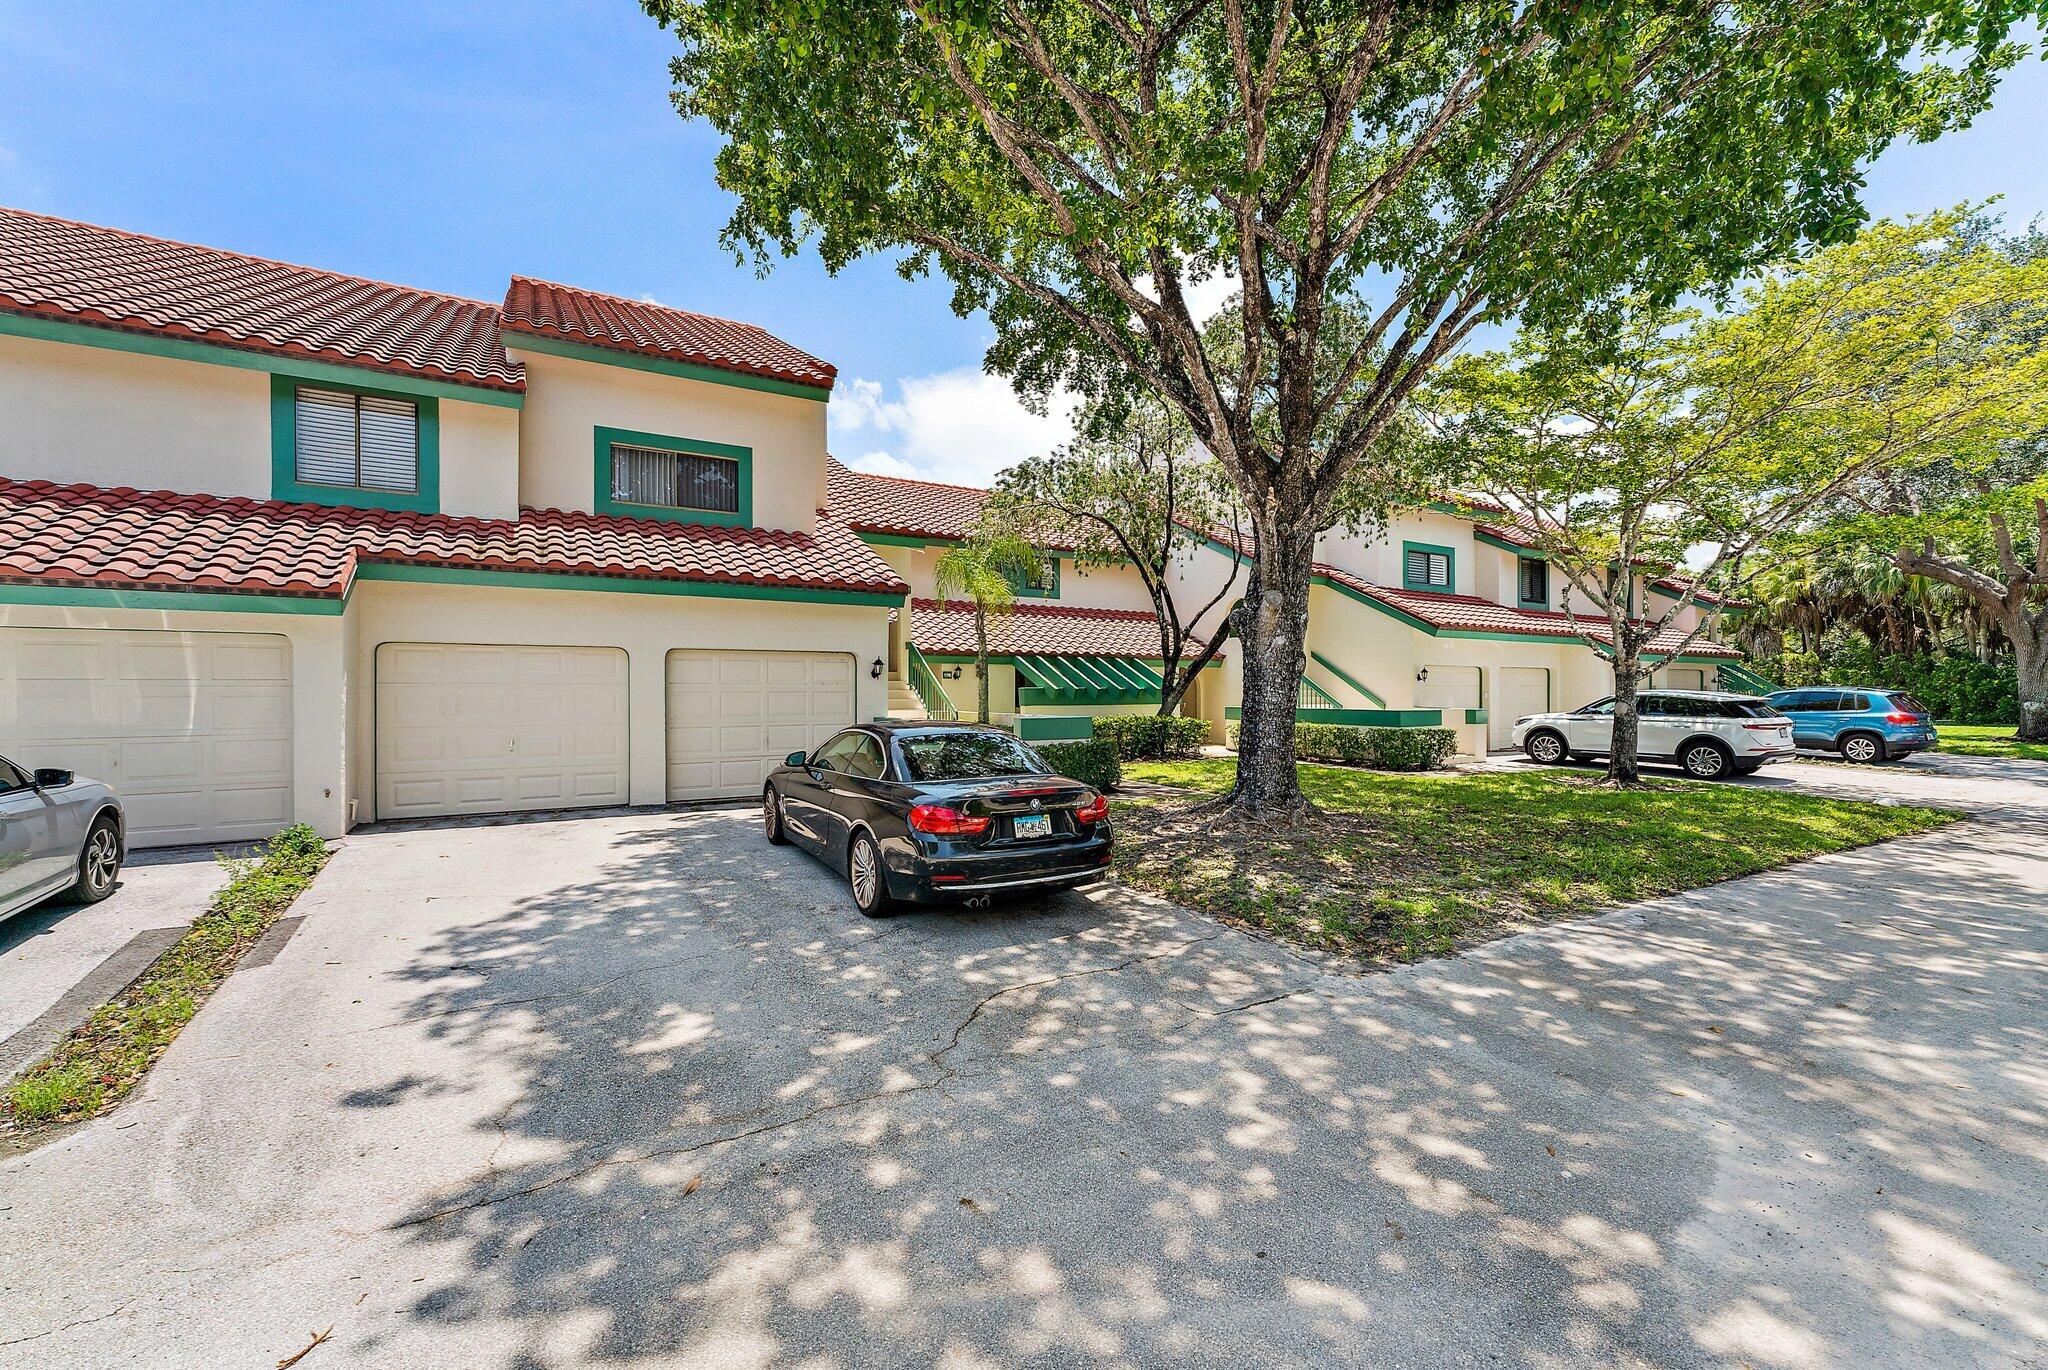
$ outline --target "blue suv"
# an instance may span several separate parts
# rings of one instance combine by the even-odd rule
[[[1929,711],[1910,695],[1898,690],[1831,687],[1807,687],[1770,694],[1769,703],[1792,721],[1794,744],[1803,749],[1836,751],[1849,761],[1863,763],[1881,762],[1936,746],[1937,736]]]

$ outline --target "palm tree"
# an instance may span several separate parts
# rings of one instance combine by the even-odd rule
[[[978,723],[989,723],[988,616],[1006,613],[1014,604],[1017,586],[1037,577],[1042,561],[1030,543],[1011,534],[985,533],[970,541],[950,548],[935,561],[935,593],[942,602],[960,597],[973,603],[978,685]]]

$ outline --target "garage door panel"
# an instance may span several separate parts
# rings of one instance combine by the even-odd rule
[[[1496,706],[1489,710],[1491,746],[1507,747],[1512,745],[1512,729],[1516,719],[1550,710],[1550,672],[1545,668],[1507,667],[1497,671],[1496,687],[1497,695]]]
[[[458,644],[382,644],[378,650],[376,757],[379,819],[624,803],[627,797],[626,656],[619,649]]]
[[[667,664],[667,797],[677,801],[753,796],[790,751],[808,751],[854,720],[853,659],[845,654],[679,649],[670,653]]]
[[[132,847],[234,841],[268,836],[292,817],[291,644],[281,635],[144,630],[0,628],[0,749],[10,749],[28,764],[66,767],[110,783],[123,799]]]

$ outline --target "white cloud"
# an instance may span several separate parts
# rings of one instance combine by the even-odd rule
[[[1066,394],[1056,395],[1044,416],[1027,410],[1007,380],[970,366],[955,370],[900,379],[892,399],[881,382],[857,378],[838,386],[827,412],[833,452],[858,469],[976,486],[988,485],[997,472],[1025,458],[1047,452],[1071,438],[1076,400]]]

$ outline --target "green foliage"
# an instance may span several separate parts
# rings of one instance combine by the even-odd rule
[[[1821,684],[1905,690],[1926,706],[1938,720],[1970,724],[2017,724],[2020,717],[2016,666],[2010,661],[1985,661],[1969,656],[1904,655],[1883,653],[1861,639],[1830,643],[1822,655],[1788,652],[1783,658],[1761,662],[1759,669],[1788,688]]]
[[[1438,728],[1357,727],[1331,724],[1297,723],[1295,735],[1295,754],[1299,759],[1332,761],[1379,770],[1398,771],[1419,771],[1441,768],[1457,750],[1455,730]]]
[[[250,860],[221,859],[229,878],[205,915],[119,995],[8,1088],[5,1097],[9,1117],[17,1124],[81,1120],[113,1106],[138,1082],[249,947],[309,883],[326,859],[325,843],[305,824],[281,830]]]
[[[1041,563],[1040,555],[1028,541],[1002,529],[983,529],[970,541],[947,548],[934,562],[934,589],[940,600],[963,598],[973,605],[976,646],[977,720],[984,725],[990,721],[989,653],[988,616],[1006,614],[1015,604],[1016,586],[1036,579]]]
[[[1121,782],[1121,763],[1115,742],[1107,737],[1090,740],[1034,744],[1034,749],[1057,773],[1092,786],[1103,793],[1113,792]]]
[[[1154,760],[1194,756],[1209,736],[1209,724],[1204,719],[1159,715],[1105,715],[1094,718],[1094,738],[1113,742],[1120,757],[1126,760]]]

